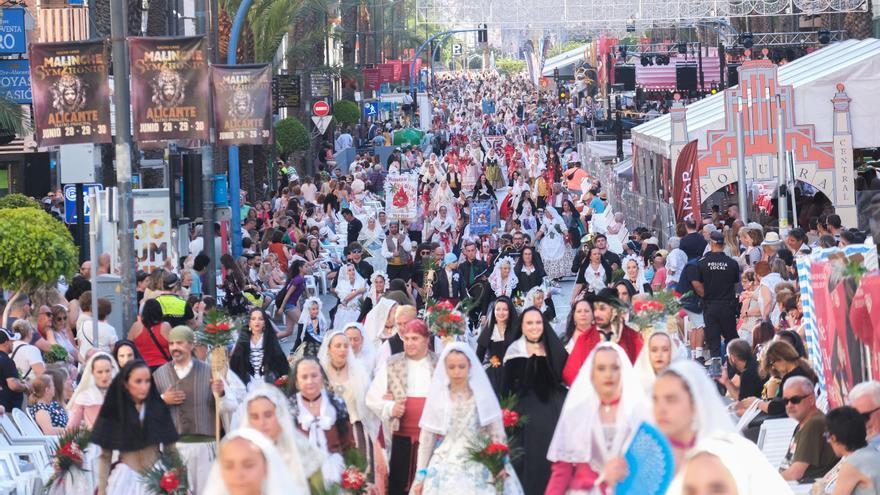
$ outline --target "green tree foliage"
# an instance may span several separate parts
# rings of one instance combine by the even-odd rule
[[[62,223],[40,209],[26,207],[0,210],[0,286],[9,290],[26,291],[43,284],[53,283],[62,275],[70,278],[77,268],[78,258],[78,251],[69,232]]]
[[[21,105],[0,96],[0,129],[6,129],[20,135],[28,133],[30,129],[29,123],[24,123],[23,118],[24,114]]]
[[[575,40],[571,40],[554,46],[549,49],[547,54],[547,58],[551,58],[574,49],[582,47],[588,41]]]
[[[355,124],[359,121],[360,111],[357,103],[347,100],[341,100],[333,103],[332,113],[337,122],[344,124]]]
[[[497,71],[502,75],[508,76],[517,74],[523,72],[526,66],[524,60],[520,60],[507,58],[498,58],[495,63]]]
[[[275,139],[278,152],[282,157],[286,157],[294,152],[307,150],[310,143],[309,133],[305,126],[297,119],[293,117],[288,117],[277,122],[275,126]]]
[[[0,210],[14,208],[34,208],[41,209],[40,203],[22,194],[14,193],[1,197],[0,198]]]

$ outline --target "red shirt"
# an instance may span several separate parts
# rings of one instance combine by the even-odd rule
[[[592,351],[601,342],[601,337],[599,332],[595,325],[579,336],[563,370],[563,380],[569,387],[573,383],[581,368]],[[618,344],[626,353],[630,360],[634,364],[641,350],[643,343],[641,335],[636,331],[629,327],[623,326]]]
[[[134,340],[135,345],[146,363],[151,367],[160,366],[168,362],[166,356],[170,356],[169,345],[167,341],[161,332],[162,325],[158,324],[153,326],[152,331],[157,341],[162,348],[160,349],[149,335],[149,331],[145,326]]]

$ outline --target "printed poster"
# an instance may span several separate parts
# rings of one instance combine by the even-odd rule
[[[470,209],[470,233],[476,235],[489,234],[491,231],[494,207],[492,201],[472,201]]]
[[[168,189],[138,189],[133,195],[134,240],[135,254],[137,269],[149,272],[164,267],[167,260],[172,257],[171,246],[171,238],[172,226],[168,204]]]
[[[209,136],[210,119],[209,78],[208,65],[205,51],[204,36],[175,38],[129,37],[132,114],[135,138],[138,142],[194,139],[207,140]]]
[[[112,139],[110,128],[109,63],[105,42],[101,40],[55,43],[34,43],[30,45],[31,77],[35,131],[34,138],[40,146],[88,143],[110,143]]]
[[[272,115],[271,86],[271,67],[267,64],[259,65],[211,65],[211,78],[213,93],[213,108],[217,143],[223,145],[238,145],[242,144],[265,145],[271,143]]]
[[[404,220],[412,221],[416,219],[418,214],[418,174],[399,174],[397,175],[389,175],[385,181],[385,211],[388,219],[397,221]]]

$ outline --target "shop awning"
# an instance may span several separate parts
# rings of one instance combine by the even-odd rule
[[[832,44],[778,68],[778,77],[781,84],[793,86],[796,105],[795,111],[796,123],[815,125],[817,140],[821,142],[831,141],[833,132],[833,109],[830,101],[836,91],[836,84],[844,83],[846,93],[852,100],[850,110],[853,132],[853,148],[880,147],[880,112],[875,111],[880,103],[880,94],[877,90],[877,76],[880,72],[880,40],[874,39],[850,40]],[[688,139],[700,139],[700,148],[704,147],[707,131],[724,129],[724,93],[720,92],[689,105],[687,109]],[[634,128],[632,134],[634,144],[641,149],[649,150],[668,158],[671,137],[670,116],[665,115]]]

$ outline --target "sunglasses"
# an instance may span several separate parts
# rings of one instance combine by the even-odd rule
[[[797,405],[807,398],[811,396],[809,395],[801,395],[803,396],[798,396],[787,398],[783,398],[782,401],[786,406],[790,403],[793,405]]]
[[[353,254],[361,254],[362,252],[362,250],[360,249],[354,249],[350,251],[352,255]]]
[[[870,421],[871,417],[875,412],[880,411],[880,407],[879,407],[869,411],[861,414],[865,421],[866,422]]]

